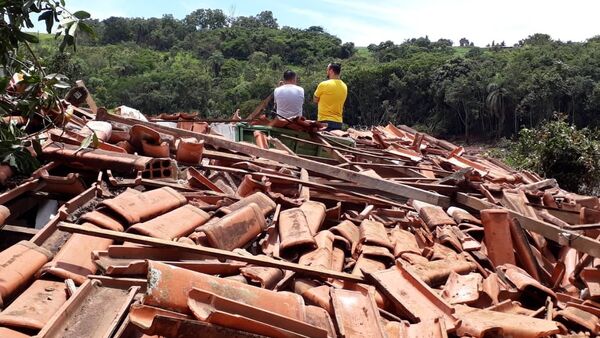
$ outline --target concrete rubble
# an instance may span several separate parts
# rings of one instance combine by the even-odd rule
[[[309,133],[310,138],[275,137],[256,129],[253,143],[233,141],[221,136],[212,125],[191,114],[160,115],[158,119],[138,119],[78,108],[64,126],[42,132],[43,150],[37,155],[44,165],[29,178],[13,177],[9,166],[3,175],[0,213],[3,225],[0,258],[0,337],[432,337],[584,337],[600,335],[600,200],[594,196],[582,196],[562,190],[554,180],[515,170],[494,159],[465,153],[464,148],[403,126],[377,126],[367,130],[318,132],[324,125],[308,120],[256,119],[253,124]],[[297,153],[291,145],[313,145],[327,152],[327,157]],[[80,145],[93,130],[99,142],[83,150]],[[352,141],[354,147],[339,143],[340,138]]]

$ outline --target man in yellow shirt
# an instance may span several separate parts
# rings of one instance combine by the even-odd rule
[[[317,120],[321,122],[325,122],[329,125],[326,130],[338,130],[342,128],[343,116],[343,108],[347,95],[347,85],[340,79],[341,67],[340,63],[333,63],[328,65],[327,70],[327,74],[328,80],[321,82],[318,86],[314,94],[314,100],[318,105],[318,116]]]

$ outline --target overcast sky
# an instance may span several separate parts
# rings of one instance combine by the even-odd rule
[[[511,45],[533,33],[549,33],[554,39],[580,41],[600,34],[600,0],[505,0],[501,1],[475,0],[392,0],[388,1],[368,0],[293,0],[286,1],[248,0],[193,1],[189,0],[150,1],[134,0],[111,0],[87,1],[67,0],[67,8],[75,10],[86,10],[96,18],[102,19],[112,16],[143,17],[159,17],[166,13],[182,19],[187,13],[199,8],[221,8],[226,14],[253,15],[265,10],[272,10],[280,25],[302,28],[313,26],[321,26],[344,41],[353,41],[358,47],[393,39],[398,44],[408,38],[428,35],[430,39],[449,38],[457,45],[459,38],[466,37],[479,46],[484,46],[493,40]]]

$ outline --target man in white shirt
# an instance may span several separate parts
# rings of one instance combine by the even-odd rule
[[[296,73],[290,70],[286,70],[283,75],[283,81],[281,85],[274,90],[274,98],[278,115],[290,119],[298,116],[302,116],[302,112],[304,100],[304,89],[296,84],[297,82],[297,77]]]

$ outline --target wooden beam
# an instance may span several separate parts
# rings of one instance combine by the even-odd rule
[[[223,148],[248,155],[260,157],[305,169],[311,171],[318,172],[324,175],[356,183],[361,186],[372,189],[389,193],[402,200],[409,199],[413,199],[444,207],[450,207],[450,198],[442,195],[380,178],[368,176],[361,173],[294,156],[260,148],[254,145],[231,141],[221,137],[193,132],[181,129],[162,126],[147,122],[132,120],[109,114],[101,109],[97,115],[97,119],[117,122],[131,125],[134,124],[141,124],[159,131],[174,134],[180,137],[194,137],[205,142],[205,144],[218,148]]]
[[[580,233],[572,231],[568,229],[561,228],[555,225],[525,216],[513,210],[506,209],[512,217],[516,218],[523,228],[537,233],[548,239],[572,248],[578,251],[586,253],[593,257],[600,258],[600,241],[586,236]],[[485,209],[490,209],[501,208],[489,202],[468,195],[464,193],[456,193],[456,201],[461,204],[479,211]]]
[[[135,234],[88,227],[65,222],[61,222],[57,225],[59,230],[71,233],[77,233],[92,236],[128,242],[158,247],[174,248],[183,252],[187,252],[210,256],[221,259],[230,259],[260,266],[276,268],[293,271],[300,274],[323,278],[333,278],[358,283],[365,283],[367,282],[363,277],[341,272],[279,260],[264,256],[243,255],[230,251],[202,246],[193,245]]]
[[[218,171],[231,172],[244,175],[249,174],[255,177],[264,177],[283,180],[319,190],[322,190],[335,193],[341,193],[366,199],[372,201],[373,204],[389,205],[402,208],[406,205],[397,202],[376,196],[363,194],[353,187],[352,189],[347,189],[335,187],[325,184],[310,181],[306,181],[301,178],[296,178],[287,176],[268,173],[256,172],[251,172],[243,169],[209,165],[200,165],[198,168]]]
[[[11,225],[2,225],[1,227],[1,231],[4,232],[10,232],[19,234],[32,237],[39,232],[39,229],[32,228],[28,227],[19,226]]]

